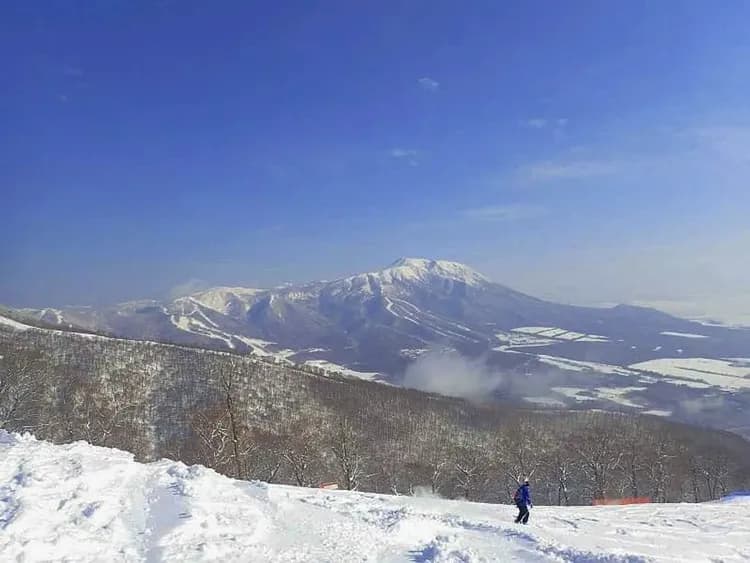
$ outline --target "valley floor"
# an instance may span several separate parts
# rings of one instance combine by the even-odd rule
[[[698,504],[628,506],[624,507],[534,507],[529,526],[514,525],[515,507],[410,497],[398,497],[300,488],[234,481],[199,466],[191,467],[165,460],[149,464],[134,463],[131,454],[81,443],[59,446],[0,431],[0,561],[45,561],[150,562],[161,561],[340,561],[417,562],[458,561],[738,561],[750,559],[750,501]]]

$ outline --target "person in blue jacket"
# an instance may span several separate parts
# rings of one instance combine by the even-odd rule
[[[525,477],[523,484],[518,487],[513,499],[519,510],[519,513],[515,520],[515,523],[527,524],[529,519],[529,508],[534,507],[531,499],[530,490],[529,479]]]

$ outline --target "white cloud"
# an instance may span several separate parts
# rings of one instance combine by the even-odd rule
[[[482,359],[467,359],[455,353],[442,353],[434,351],[421,356],[413,363],[409,365],[405,373],[403,383],[404,387],[474,400],[487,400],[503,382],[502,376],[489,367]]]
[[[395,158],[413,157],[417,155],[418,151],[414,149],[393,148],[390,152],[391,156]]]
[[[389,152],[391,157],[398,159],[403,160],[413,167],[418,165],[417,155],[418,156],[420,152],[415,149],[396,148],[392,148]]]
[[[433,92],[437,91],[440,87],[440,83],[433,79],[429,77],[423,77],[418,79],[418,82],[423,89]]]
[[[557,180],[564,179],[580,179],[614,174],[621,170],[620,164],[616,161],[600,160],[553,160],[538,162],[524,167],[521,171],[523,176],[530,180],[535,181]]]
[[[171,288],[168,293],[168,297],[172,299],[176,299],[180,297],[184,297],[210,288],[210,284],[204,280],[192,278]]]
[[[731,183],[744,178],[750,162],[750,126],[740,125],[692,127],[666,133],[657,131],[654,135],[643,134],[638,143],[618,152],[620,156],[616,158],[603,158],[592,156],[592,151],[584,147],[572,148],[551,159],[528,163],[518,169],[518,179],[529,182],[539,182],[578,179],[628,174],[673,176],[677,170],[711,171],[715,179],[724,179]],[[541,128],[563,135],[569,122],[567,118],[548,119],[534,118],[525,123],[530,127]]]
[[[545,208],[538,206],[526,204],[503,204],[501,205],[492,205],[479,208],[470,209],[463,211],[463,216],[471,219],[491,221],[510,221],[530,219],[540,217],[548,213]]]
[[[562,132],[569,122],[568,118],[560,118],[550,119],[542,117],[533,117],[522,123],[527,127],[535,129],[543,129],[547,128],[552,129],[557,132]]]
[[[62,70],[63,74],[68,77],[77,78],[83,77],[85,73],[81,68],[69,65],[65,65]]]
[[[537,129],[541,129],[547,126],[547,120],[543,118],[532,118],[527,121],[526,124],[529,127]]]

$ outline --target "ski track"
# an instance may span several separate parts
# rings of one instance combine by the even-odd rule
[[[467,341],[476,342],[482,341],[482,339],[473,338],[445,326],[447,324],[473,334],[473,331],[457,323],[452,322],[420,309],[411,303],[395,297],[391,300],[397,302],[401,309],[403,314],[399,315],[393,312],[392,308],[388,310],[393,314],[413,323],[426,328],[441,336],[448,338],[460,338]],[[421,319],[415,320],[416,315],[421,315]],[[408,311],[410,307],[413,311]]]
[[[750,502],[610,507],[534,507],[530,526],[513,525],[514,506],[300,488],[231,480],[205,468],[164,460],[148,464],[135,463],[129,453],[91,446],[82,442],[57,446],[0,431],[0,560],[4,562],[67,561],[85,562],[254,561],[419,562],[548,561],[613,562],[742,561],[750,558],[747,531],[750,527]]]

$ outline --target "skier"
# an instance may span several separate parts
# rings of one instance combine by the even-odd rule
[[[519,486],[514,495],[513,500],[518,508],[519,509],[519,513],[515,520],[515,523],[527,524],[529,519],[529,508],[533,508],[533,504],[531,499],[529,487],[529,479],[525,477],[523,484]]]

